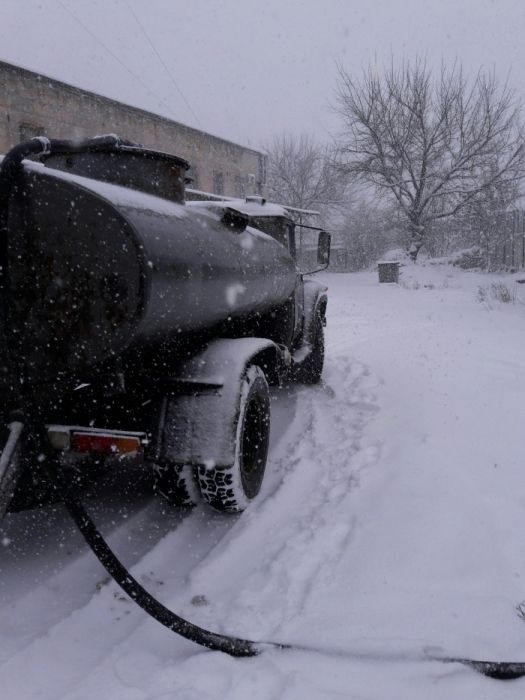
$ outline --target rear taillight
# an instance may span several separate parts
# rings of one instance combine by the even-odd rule
[[[124,455],[132,456],[137,454],[141,449],[145,437],[144,433],[120,431],[109,431],[101,429],[89,429],[66,426],[55,426],[48,426],[50,441],[55,449],[80,454],[95,454],[109,456],[113,455],[117,456]]]
[[[78,453],[93,453],[105,455],[130,455],[138,453],[141,445],[139,437],[134,436],[97,433],[75,431],[71,433],[69,450]]]

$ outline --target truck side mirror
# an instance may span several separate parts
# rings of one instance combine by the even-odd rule
[[[318,237],[317,256],[317,260],[318,264],[328,267],[330,260],[331,235],[328,231],[321,230]]]

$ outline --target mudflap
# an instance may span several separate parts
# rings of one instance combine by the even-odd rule
[[[283,349],[267,339],[251,338],[219,339],[209,344],[206,349],[179,367],[178,377],[170,381],[171,391],[160,412],[159,424],[154,432],[145,458],[153,463],[225,466],[233,463],[235,446],[233,439],[238,416],[238,408],[241,380],[248,366],[253,363],[261,367],[266,376],[274,374],[284,373]]]

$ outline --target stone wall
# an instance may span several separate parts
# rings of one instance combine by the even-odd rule
[[[195,178],[191,188],[232,196],[259,193],[264,189],[266,170],[265,156],[261,153],[154,114],[75,87],[13,65],[0,61],[0,153],[4,153],[20,141],[38,134],[54,138],[80,139],[106,133],[113,133],[151,148],[168,152],[186,158],[192,166],[189,174]]]

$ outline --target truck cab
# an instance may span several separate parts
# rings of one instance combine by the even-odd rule
[[[263,232],[284,246],[295,262],[297,273],[293,303],[294,311],[293,336],[289,345],[292,355],[293,376],[299,381],[307,383],[316,383],[321,377],[324,354],[324,344],[323,329],[326,324],[327,287],[308,277],[312,274],[326,268],[329,262],[330,244],[330,234],[319,227],[303,224],[302,220],[319,214],[314,211],[298,209],[267,201],[264,197],[255,195],[240,199],[234,199],[187,201],[187,206],[199,210],[206,210],[220,216],[225,210],[234,210],[249,218],[249,226]],[[297,216],[302,223],[296,223]]]
[[[218,212],[227,208],[234,209],[249,217],[250,225],[266,233],[286,247],[293,258],[299,263],[302,245],[302,235],[307,231],[320,233],[324,230],[317,226],[302,224],[303,220],[308,220],[319,215],[318,211],[300,209],[270,202],[260,195],[252,195],[242,199],[225,198],[204,200],[200,199],[191,199],[186,202],[189,207],[203,208]],[[324,232],[324,236],[321,238],[323,251],[320,256],[328,255],[326,236],[328,232]],[[303,274],[309,274],[318,270],[303,270]],[[188,196],[192,197],[193,190],[185,190]],[[309,247],[313,247],[311,241]]]

